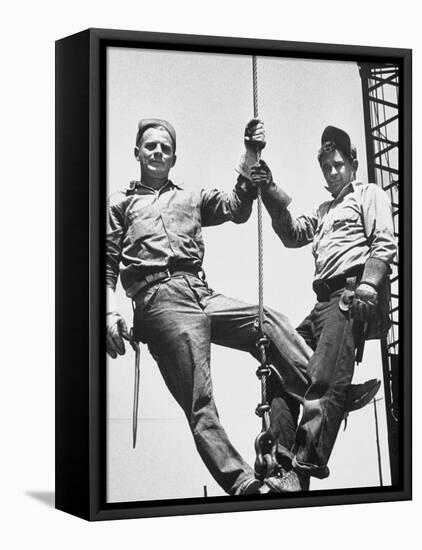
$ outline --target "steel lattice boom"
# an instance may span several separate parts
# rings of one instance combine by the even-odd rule
[[[389,195],[393,210],[393,218],[395,235],[398,241],[399,214],[399,66],[387,64],[382,65],[362,63],[359,67],[362,83],[364,116],[365,120],[366,144],[368,171],[368,180],[381,186]],[[397,253],[390,276],[390,285],[391,295],[389,312],[390,312],[391,327],[387,336],[381,343],[388,430],[391,474],[393,486],[397,483],[398,469],[397,455],[398,443],[398,369],[399,339],[399,281],[398,262],[399,258]]]

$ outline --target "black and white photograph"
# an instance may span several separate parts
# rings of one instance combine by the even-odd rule
[[[398,487],[402,482],[402,438],[400,413],[403,401],[399,333],[400,294],[399,253],[401,78],[398,63],[314,58],[111,46],[106,48],[106,249],[105,257],[106,329],[106,504],[192,499],[249,498],[257,502],[350,490],[359,491]]]
[[[2,305],[2,369],[1,548],[53,550],[143,548],[154,550],[263,550],[269,548],[327,550],[394,550],[417,545],[421,512],[422,410],[418,393],[422,380],[418,357],[422,219],[420,173],[421,68],[422,38],[416,2],[253,1],[200,3],[188,0],[53,3],[24,1],[4,6],[2,36]]]

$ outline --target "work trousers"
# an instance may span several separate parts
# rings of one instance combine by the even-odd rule
[[[234,494],[243,481],[254,476],[254,472],[233,446],[221,424],[214,400],[210,371],[210,344],[213,343],[248,352],[257,358],[257,322],[258,308],[217,293],[208,287],[206,283],[196,275],[184,273],[172,277],[141,291],[135,298],[135,308],[134,321],[135,337],[147,343],[168,388],[185,413],[198,451],[210,473],[221,487],[229,494]],[[312,351],[283,314],[266,308],[264,312],[264,331],[269,340],[268,353],[271,361],[283,378],[285,389],[293,399],[303,396],[309,384],[307,365]]]
[[[302,418],[296,430],[299,412],[299,405],[287,395],[277,397],[277,391],[273,393],[271,416],[271,429],[278,442],[278,457],[282,465],[292,465],[296,470],[322,479],[329,475],[327,464],[337,437],[340,426],[346,410],[347,392],[354,374],[356,334],[357,327],[347,312],[340,311],[339,300],[343,290],[339,289],[324,301],[318,301],[311,312],[297,329],[314,352],[308,364],[307,373],[311,382],[304,395]]]

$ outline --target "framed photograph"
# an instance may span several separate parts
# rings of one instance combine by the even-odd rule
[[[90,29],[56,42],[56,508],[89,520],[101,520],[411,499],[411,50],[95,29]]]

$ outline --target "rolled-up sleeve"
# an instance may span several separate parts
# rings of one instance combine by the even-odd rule
[[[249,193],[245,192],[237,186],[230,194],[216,189],[210,190],[201,190],[200,195],[200,206],[202,222],[202,226],[210,226],[222,224],[227,221],[231,221],[237,224],[243,223],[247,221],[251,214],[253,200]]]
[[[362,214],[364,229],[370,248],[370,257],[378,259],[383,261],[387,264],[391,264],[395,257],[397,252],[397,246],[396,239],[394,235],[394,228],[392,214],[392,206],[385,192],[377,185],[370,184],[365,187],[362,196]]]
[[[107,218],[106,241],[106,286],[115,290],[119,274],[119,267],[122,251],[122,241],[124,228],[122,210],[118,200],[112,196],[109,200],[107,206]]]

